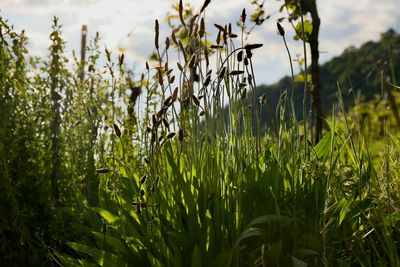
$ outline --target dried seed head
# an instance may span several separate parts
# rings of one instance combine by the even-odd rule
[[[148,158],[146,157],[145,156],[144,160],[146,164],[150,165],[150,162]]]
[[[228,34],[227,27],[225,24],[225,31],[223,31],[223,39],[225,46],[227,44],[227,40]]]
[[[121,137],[121,132],[118,126],[114,123],[113,126],[115,133],[117,137]]]
[[[177,63],[178,68],[182,73],[183,69],[182,65],[178,62]]]
[[[167,51],[169,49],[170,45],[170,41],[168,37],[167,37],[165,41],[166,49]]]
[[[105,47],[105,51],[107,60],[109,63],[111,60],[111,52],[106,48],[108,47]]]
[[[155,46],[158,51],[159,48],[159,24],[157,18],[155,21]]]
[[[121,68],[124,62],[124,54],[122,53],[119,57],[119,65]]]
[[[171,139],[177,134],[175,132],[171,132],[167,134],[167,138],[170,139]]]
[[[208,74],[206,77],[205,82],[204,80],[204,85],[206,88],[209,84],[211,80],[211,74]]]
[[[278,34],[283,37],[285,36],[285,32],[284,29],[278,21],[277,24]]]
[[[223,67],[220,71],[219,75],[218,76],[219,79],[223,79],[225,74],[226,68],[227,67]]]
[[[151,127],[147,126],[146,127],[146,132],[148,133],[152,131]]]
[[[171,36],[173,43],[177,46],[178,46],[178,42],[176,38],[176,34],[174,33],[178,30],[173,30]]]
[[[243,47],[247,50],[251,50],[259,48],[263,46],[263,44],[248,44]]]
[[[247,57],[245,57],[244,60],[244,65],[247,66],[249,65],[249,61]]]
[[[253,54],[250,49],[246,49],[245,52],[246,50],[246,57],[249,59],[251,59]]]
[[[200,102],[198,98],[194,95],[192,95],[192,99],[194,103],[198,106],[200,106]]]
[[[171,76],[173,77],[169,78],[168,82],[171,84],[175,81],[175,76]]]
[[[165,100],[163,103],[164,106],[168,106],[170,103],[172,99],[172,96],[170,96],[166,99]]]
[[[243,8],[240,19],[242,20],[240,21],[244,24],[246,20],[246,13],[245,8]]]
[[[259,97],[259,102],[261,106],[264,106],[266,102],[266,94],[263,94],[263,95]]]
[[[198,32],[199,38],[202,38],[205,34],[205,25],[204,18],[201,18],[199,30]]]
[[[153,125],[154,125],[158,124],[157,116],[154,114],[152,116],[152,121]]]
[[[213,49],[221,49],[224,47],[220,45],[211,45],[210,48]]]
[[[198,16],[197,14],[191,18],[189,28],[188,36],[191,37],[193,32],[196,32],[194,23],[195,21]]]
[[[201,14],[209,4],[211,1],[212,0],[205,0],[205,1],[200,11]]]
[[[161,68],[157,68],[157,76],[158,82],[162,87],[163,83],[163,74]]]
[[[224,32],[225,30],[226,29],[222,26],[218,24],[214,24],[214,25],[219,31]]]
[[[164,125],[167,129],[169,129],[169,125],[168,121],[164,118],[163,117],[162,121]]]
[[[178,96],[178,88],[177,86],[173,92],[172,97],[172,102],[175,102],[177,100]]]
[[[193,68],[197,57],[196,54],[193,54],[190,59],[188,65],[188,66],[191,70]]]
[[[183,9],[183,5],[182,0],[180,0],[179,3],[179,9],[178,7],[180,22],[181,20],[182,25],[186,27],[185,21],[184,20]]]
[[[205,115],[205,110],[203,110],[199,112],[199,115],[200,117]]]
[[[217,38],[216,39],[216,43],[219,45],[221,38],[221,31],[218,31]]]
[[[244,71],[240,70],[234,70],[230,72],[229,75],[239,75],[244,74]]]
[[[205,45],[204,50],[204,55],[206,62],[206,66],[209,66],[209,58],[208,53],[208,49]]]
[[[104,167],[97,169],[96,172],[99,173],[103,174],[111,172],[110,171],[108,168]]]
[[[178,136],[179,141],[181,141],[182,142],[184,138],[184,133],[182,129],[179,129]]]
[[[147,61],[146,62],[145,64],[146,70],[149,70],[149,65]]]
[[[141,185],[145,183],[147,176],[145,175],[143,175],[140,180],[140,183]]]

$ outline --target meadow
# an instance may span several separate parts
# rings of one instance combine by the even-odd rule
[[[205,20],[206,3],[198,13],[177,5],[171,35],[162,40],[157,19],[154,30],[154,53],[146,64],[146,71],[138,76],[125,66],[123,53],[115,54],[99,45],[99,34],[88,42],[84,60],[66,55],[60,22],[54,17],[47,58],[30,58],[24,32],[16,33],[4,18],[0,19],[0,206],[0,262],[2,266],[375,266],[399,266],[400,215],[398,206],[400,195],[400,138],[396,117],[399,101],[396,71],[382,74],[377,83],[382,89],[375,101],[344,105],[342,85],[337,82],[336,102],[325,118],[322,138],[315,143],[306,100],[312,89],[307,79],[300,83],[303,96],[302,113],[297,115],[293,95],[295,79],[292,69],[292,88],[281,88],[279,100],[272,104],[274,126],[262,125],[264,109],[272,108],[267,95],[257,96],[257,78],[252,61],[262,44],[246,43],[246,13],[238,14],[241,32],[232,32],[232,25],[208,25]],[[284,47],[285,29],[277,27]],[[302,76],[308,77],[306,56]],[[178,55],[179,62],[169,62],[172,54]],[[209,34],[211,28],[217,29],[217,37]]]

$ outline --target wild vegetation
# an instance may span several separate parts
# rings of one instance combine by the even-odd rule
[[[381,89],[373,100],[362,101],[357,97],[350,108],[341,79],[325,81],[335,90],[336,98],[319,141],[313,144],[306,98],[294,101],[298,90],[304,97],[309,95],[307,80],[298,87],[292,76],[287,86],[281,86],[276,104],[267,98],[269,93],[259,94],[252,59],[262,45],[245,43],[247,17],[244,9],[239,17],[239,32],[234,32],[232,25],[207,25],[205,14],[209,0],[197,12],[179,2],[168,21],[172,29],[171,36],[161,37],[159,21],[155,22],[154,56],[139,80],[125,67],[123,54],[117,55],[99,46],[99,35],[90,41],[86,49],[87,60],[69,59],[65,54],[60,22],[54,17],[48,58],[29,58],[26,34],[16,32],[4,19],[0,19],[0,171],[1,195],[0,240],[1,264],[7,266],[399,266],[400,215],[398,206],[400,195],[400,161],[398,113],[398,50],[395,45],[386,47],[380,70],[370,83]],[[179,60],[177,64],[170,62],[171,53],[177,53]],[[216,39],[209,34],[210,27],[217,29]],[[391,32],[394,44],[398,43],[398,34]],[[285,37],[284,29],[278,24],[279,35]],[[266,119],[274,122],[268,127],[262,122]],[[268,119],[264,112],[269,109]]]

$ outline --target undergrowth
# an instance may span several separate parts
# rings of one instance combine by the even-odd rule
[[[146,71],[138,81],[125,66],[123,53],[115,57],[109,50],[101,51],[98,34],[88,45],[86,62],[66,58],[59,22],[55,17],[47,59],[29,58],[25,33],[17,33],[2,18],[0,30],[0,147],[1,216],[0,237],[1,262],[6,265],[131,266],[399,266],[399,260],[399,137],[390,105],[381,96],[376,103],[358,103],[350,112],[344,107],[338,83],[338,103],[327,120],[324,135],[317,145],[312,145],[307,134],[310,130],[307,120],[297,121],[292,99],[283,88],[279,103],[268,103],[268,96],[256,97],[256,76],[252,61],[262,44],[246,44],[246,12],[241,13],[237,34],[232,24],[207,26],[205,13],[210,1],[206,1],[198,13],[180,3],[176,7],[172,32],[164,41],[160,35],[160,24],[156,20],[153,61],[146,63]],[[260,127],[262,110],[271,106],[275,110],[274,127],[266,129]],[[169,62],[173,52],[179,59],[177,63]],[[216,29],[217,37],[211,41],[211,28]],[[98,67],[102,57],[106,62],[104,67]]]

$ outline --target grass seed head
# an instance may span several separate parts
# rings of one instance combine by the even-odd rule
[[[171,132],[167,134],[167,138],[170,139],[171,139],[177,134],[175,132]]]
[[[192,99],[194,103],[198,106],[200,106],[200,102],[198,98],[194,95],[192,95]]]
[[[263,94],[263,95],[259,97],[259,102],[261,106],[264,106],[266,102],[266,94]]]
[[[178,136],[179,141],[182,142],[184,139],[184,134],[183,129],[179,129]]]
[[[170,46],[170,41],[168,37],[167,37],[165,41],[166,50],[168,50]]]
[[[205,0],[205,2],[204,2],[202,7],[200,11],[201,14],[205,9],[206,9],[209,4],[210,4],[211,0]]]
[[[179,13],[179,17],[181,22],[184,27],[186,27],[186,24],[184,20],[183,7],[183,5],[182,0],[180,0],[179,3],[178,11]]]
[[[155,46],[158,51],[159,48],[159,23],[157,19],[155,21]]]
[[[202,38],[205,34],[205,25],[204,18],[201,18],[200,25],[198,32],[199,38]]]
[[[242,23],[244,24],[246,20],[246,13],[245,8],[243,8],[240,18]]]
[[[163,117],[162,121],[164,125],[167,129],[169,129],[169,125],[168,121],[164,118]]]
[[[285,36],[285,32],[284,29],[278,21],[277,24],[278,34],[283,37]]]
[[[145,183],[147,177],[148,176],[144,175],[140,178],[140,183],[141,185]]]
[[[237,58],[238,62],[242,62],[243,58],[243,50],[240,50],[237,55]]]
[[[178,96],[178,89],[179,91],[178,87],[176,87],[173,92],[171,101],[174,102],[177,100]]]
[[[121,137],[121,132],[118,126],[114,123],[113,126],[115,133],[117,137]]]
[[[219,75],[218,76],[219,79],[223,79],[225,75],[226,67],[224,66],[220,71]]]
[[[97,169],[96,172],[102,174],[109,173],[110,171],[108,168],[104,167]]]

